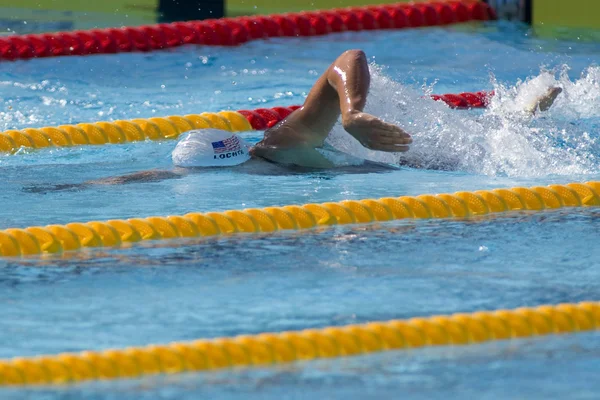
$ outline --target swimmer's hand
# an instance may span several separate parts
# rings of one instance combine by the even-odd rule
[[[546,93],[536,99],[530,106],[526,108],[526,112],[532,115],[534,115],[536,112],[538,110],[542,112],[546,111],[552,106],[558,95],[562,92],[562,88],[558,87],[550,87]]]
[[[388,152],[405,152],[409,150],[409,144],[413,142],[410,135],[397,126],[385,122],[372,115],[361,112],[347,114],[343,116],[342,122],[344,129],[360,142],[363,146],[369,149]]]

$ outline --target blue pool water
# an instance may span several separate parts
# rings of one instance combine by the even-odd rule
[[[314,81],[338,53],[350,48],[363,48],[373,63],[374,74],[368,111],[399,124],[414,135],[414,148],[408,156],[428,167],[453,166],[451,171],[406,168],[383,173],[248,173],[234,169],[211,169],[168,181],[53,191],[50,185],[76,183],[143,170],[171,168],[172,141],[78,148],[48,149],[1,157],[0,228],[265,206],[591,180],[599,180],[600,69],[594,65],[600,53],[599,44],[534,38],[523,26],[501,23],[482,26],[390,32],[351,33],[306,39],[282,39],[250,43],[237,48],[189,47],[156,53],[62,58],[0,64],[0,130],[70,123],[300,104]],[[577,209],[538,213],[519,213],[475,220],[406,221],[320,230],[140,244],[128,249],[97,249],[56,257],[0,260],[0,357],[25,356],[334,325],[431,315],[599,299],[598,209]],[[600,367],[598,334],[593,333],[459,348],[438,348],[287,365],[270,369],[191,374],[116,382],[87,383],[69,387],[1,390],[1,398],[65,399],[328,398],[389,398],[401,395],[413,398],[597,398],[600,387],[594,373]],[[499,95],[488,111],[455,111],[428,99],[423,94],[482,90],[495,88]],[[551,111],[529,120],[517,111],[531,97],[554,84],[565,90]],[[396,156],[364,152],[337,127],[330,140],[345,150],[379,161],[397,161]],[[260,132],[242,134],[250,141],[260,140]]]

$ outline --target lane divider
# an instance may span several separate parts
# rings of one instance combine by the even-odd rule
[[[172,48],[188,44],[234,46],[254,40],[277,37],[315,36],[338,32],[383,29],[399,29],[446,25],[471,21],[484,21],[496,18],[494,10],[486,3],[475,0],[439,0],[430,2],[404,3],[262,16],[249,16],[142,26],[40,34],[0,36],[0,60],[9,60],[78,55],[105,54],[124,52],[142,52]]]
[[[431,95],[431,98],[436,101],[444,101],[450,108],[459,109],[486,108],[495,94],[495,91],[480,91],[478,92],[465,92],[457,94],[453,94]]]
[[[175,139],[182,133],[194,129],[216,128],[236,132],[267,129],[283,119],[300,106],[276,107],[270,109],[263,108],[254,110],[224,111],[213,113],[192,114],[183,116],[174,116],[104,122],[82,123],[74,125],[63,125],[55,127],[29,128],[0,132],[0,152],[12,153],[23,147],[27,148],[62,147],[68,146],[113,144],[137,141]]]
[[[56,254],[91,247],[113,247],[145,240],[164,240],[183,238],[307,229],[323,226],[370,223],[412,218],[463,218],[519,210],[541,210],[568,207],[600,206],[600,181],[562,185],[539,186],[528,188],[520,187],[448,194],[390,197],[378,199],[350,200],[317,204],[294,205],[201,213],[191,213],[180,216],[133,218],[125,220],[96,221],[0,230],[0,256],[9,257],[36,255],[47,253]]]
[[[0,152],[13,153],[23,147],[27,148],[62,147],[68,146],[112,144],[148,140],[154,140],[177,139],[180,134],[193,129],[216,128],[236,132],[255,130],[264,130],[273,126],[285,118],[301,106],[291,106],[289,107],[261,108],[254,110],[224,111],[213,113],[192,114],[183,116],[156,117],[144,119],[122,120],[111,122],[104,122],[82,123],[74,125],[63,125],[55,127],[29,128],[0,132]],[[432,99],[444,102],[453,108],[481,108],[486,107],[494,92],[480,92],[455,94],[431,95]]]
[[[0,386],[55,384],[65,384],[93,380],[109,380],[140,377],[145,375],[168,374],[197,371],[216,370],[237,367],[259,367],[324,358],[334,358],[434,346],[447,346],[470,345],[486,342],[597,330],[600,326],[600,302],[584,302],[576,304],[547,305],[536,307],[435,316],[325,328],[241,336],[118,349],[31,357],[0,361]]]

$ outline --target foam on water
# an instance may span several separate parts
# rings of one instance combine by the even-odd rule
[[[554,71],[542,70],[539,75],[510,86],[502,85],[491,78],[496,95],[485,112],[453,110],[441,102],[432,101],[427,95],[433,90],[430,86],[420,90],[396,82],[385,75],[379,67],[372,66],[372,87],[366,111],[399,125],[413,136],[414,142],[409,152],[400,155],[366,150],[338,125],[329,137],[330,143],[343,151],[375,161],[386,162],[404,162],[420,168],[449,169],[493,176],[536,176],[586,174],[596,173],[599,169],[598,133],[595,124],[600,116],[600,67],[589,67],[578,80],[571,81],[568,76],[568,67],[564,66]],[[551,86],[559,86],[564,90],[549,111],[532,116],[523,111]]]

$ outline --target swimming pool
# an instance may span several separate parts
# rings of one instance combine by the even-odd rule
[[[532,38],[522,26],[496,22],[482,27],[351,33],[305,39],[275,39],[234,48],[189,47],[157,53],[62,58],[0,64],[0,89],[3,95],[0,128],[57,125],[64,123],[299,104],[316,78],[339,52],[349,48],[362,48],[377,66],[368,110],[400,123],[415,134],[415,150],[432,163],[445,158],[456,166],[454,171],[408,169],[376,174],[247,174],[234,170],[211,170],[164,182],[86,188],[80,191],[52,191],[47,185],[72,183],[152,168],[170,168],[171,141],[79,148],[56,148],[0,158],[4,184],[1,194],[3,228],[78,221],[329,201],[598,179],[598,70],[593,65],[600,49],[596,44],[549,41]],[[520,213],[473,221],[406,221],[364,226],[338,227],[323,231],[154,243],[147,242],[128,249],[105,249],[82,252],[67,258],[1,259],[3,316],[0,357],[22,356],[334,325],[417,316],[597,299],[597,209]],[[592,397],[600,388],[589,372],[598,367],[596,333],[457,348],[439,348],[288,365],[262,370],[193,374],[35,390],[3,389],[4,396],[43,398],[229,398],[380,397],[404,393],[416,398]],[[514,113],[506,99],[527,97],[552,79],[540,72],[540,65],[563,70],[566,64],[572,84],[563,79],[565,94],[549,113],[529,123]],[[491,89],[490,71],[500,84],[498,100],[489,111],[456,111],[424,98],[422,88],[437,80],[435,93]],[[336,132],[337,144],[357,152],[356,147]],[[531,82],[514,87],[516,80],[541,75]],[[243,133],[251,142],[260,139],[260,133]]]

